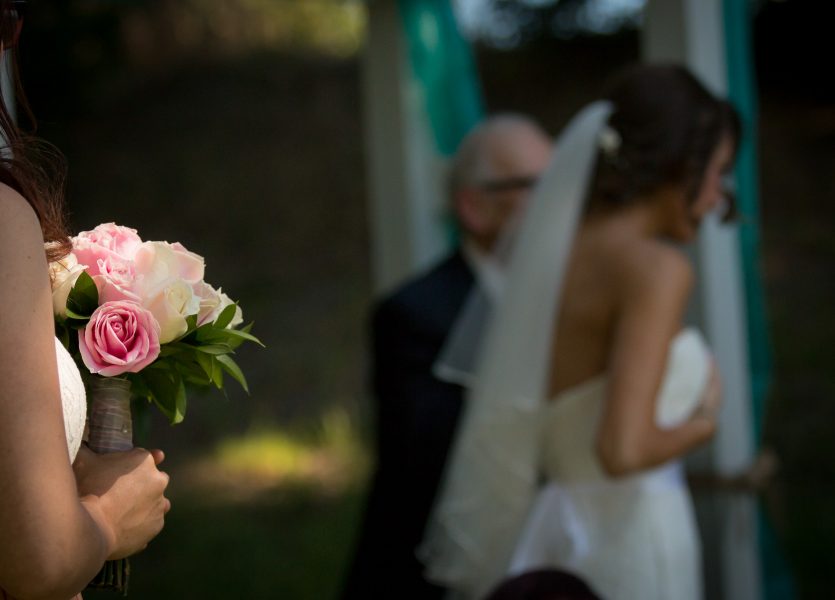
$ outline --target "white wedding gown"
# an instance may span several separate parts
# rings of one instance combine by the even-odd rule
[[[80,373],[72,357],[56,337],[55,342],[58,371],[64,418],[64,424],[67,441],[70,463],[74,460],[82,441],[85,425],[87,410],[86,393]]]
[[[616,479],[605,476],[595,454],[595,439],[607,380],[602,376],[560,394],[545,410],[545,432],[541,466],[546,483],[537,494],[511,563],[511,574],[541,567],[558,567],[578,574],[606,600],[696,600],[702,597],[700,545],[690,498],[678,463],[673,462],[655,469]],[[657,402],[657,423],[668,428],[685,420],[699,404],[709,377],[710,354],[700,334],[695,329],[685,329],[672,341],[664,381]]]

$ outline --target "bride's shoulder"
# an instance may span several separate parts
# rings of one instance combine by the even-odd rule
[[[628,292],[647,290],[668,290],[673,293],[689,293],[695,281],[695,272],[692,264],[686,255],[676,247],[657,240],[642,239],[626,245],[618,252],[613,254],[613,260],[617,263],[615,266],[624,290]]]

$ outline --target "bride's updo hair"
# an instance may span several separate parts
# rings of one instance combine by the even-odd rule
[[[683,185],[688,201],[693,201],[697,195],[711,157],[724,134],[731,137],[736,152],[741,133],[739,114],[729,102],[715,97],[685,68],[675,65],[639,65],[626,70],[615,78],[605,98],[613,103],[614,110],[599,140],[599,151],[588,204],[589,210],[622,206],[637,198],[650,194],[665,185]],[[728,197],[724,219],[728,220],[736,214],[733,198]]]

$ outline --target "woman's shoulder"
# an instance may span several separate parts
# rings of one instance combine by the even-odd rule
[[[36,230],[40,236],[40,224],[36,213],[32,206],[14,189],[4,183],[0,182],[0,219],[0,226],[6,239],[15,238],[15,234],[26,235]]]
[[[44,250],[44,242],[39,219],[33,207],[16,191],[7,185],[0,183],[0,255],[1,259],[0,270],[7,276],[12,276],[36,267],[46,269]]]
[[[656,291],[667,290],[671,293],[689,293],[695,283],[695,272],[691,261],[679,248],[659,240],[651,239],[639,239],[624,245],[612,254],[616,274],[625,293],[639,293],[643,291]]]

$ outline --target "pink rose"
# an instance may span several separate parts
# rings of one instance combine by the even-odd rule
[[[136,275],[133,261],[121,259],[114,255],[97,261],[97,268],[98,274],[93,277],[99,293],[99,301],[102,305],[107,302],[123,300],[139,303],[141,298],[134,292],[136,280]]]
[[[133,259],[142,242],[135,229],[119,226],[114,223],[106,223],[98,226],[91,231],[82,232],[72,240],[73,244],[73,251],[79,263],[89,266],[88,272],[92,277],[100,274],[100,262],[112,258],[124,261]]]
[[[129,372],[137,373],[153,362],[160,353],[159,326],[151,313],[135,303],[124,301],[113,301],[101,305],[94,311],[84,331],[79,331],[79,348],[84,363],[91,372],[105,376],[114,376]]]

